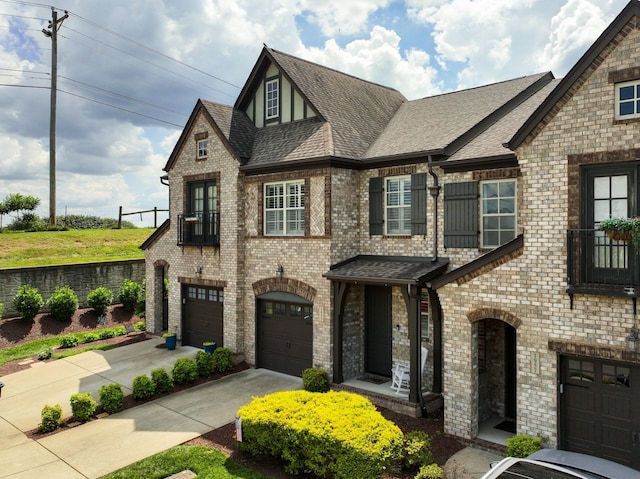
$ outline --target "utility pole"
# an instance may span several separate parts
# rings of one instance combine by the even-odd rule
[[[57,34],[59,27],[68,16],[67,10],[64,16],[58,20],[56,9],[52,7],[52,19],[48,25],[49,30],[43,28],[42,32],[52,40],[52,56],[51,77],[50,100],[50,167],[49,188],[50,192],[49,199],[49,225],[56,225],[56,112],[57,90]]]

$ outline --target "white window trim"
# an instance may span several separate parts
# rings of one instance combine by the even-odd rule
[[[638,86],[640,86],[640,80],[634,80],[631,81],[624,82],[615,84],[615,119],[620,120],[640,118],[640,110],[637,106],[637,102],[640,102],[640,95],[638,95]],[[635,114],[621,115],[620,112],[620,91],[622,87],[634,86],[635,93],[634,100],[636,103],[634,106]]]
[[[207,158],[208,148],[208,143],[206,139],[202,139],[204,140],[198,140],[197,143],[197,159],[203,159]]]
[[[301,232],[289,232],[287,229],[287,211],[302,211],[303,215],[305,214],[305,193],[304,188],[305,184],[305,180],[297,180],[295,181],[265,183],[263,189],[263,232],[264,236],[304,236],[305,232],[304,217],[303,218],[303,227]],[[266,196],[268,188],[276,185],[281,185],[283,189],[283,208],[267,208]],[[282,233],[267,233],[267,211],[282,211]],[[301,199],[301,207],[287,207],[287,196],[288,187],[292,185],[302,186],[300,195]]]
[[[384,225],[385,235],[390,236],[404,236],[411,235],[411,224],[410,215],[408,223],[404,226],[408,226],[408,231],[404,232],[390,232],[389,230],[388,209],[397,209],[401,210],[408,209],[411,213],[411,197],[409,200],[409,204],[403,204],[396,206],[389,206],[387,201],[389,192],[388,189],[388,182],[395,180],[399,181],[406,180],[411,186],[411,175],[400,175],[402,176],[385,177],[384,180],[383,200],[384,210]],[[401,189],[400,196],[401,202],[403,197]]]
[[[265,96],[265,120],[274,119],[280,116],[279,108],[280,100],[280,87],[279,78],[274,78],[265,82],[264,94]],[[275,98],[271,100],[275,100],[275,105],[273,105],[271,109],[275,110],[275,114],[270,114],[270,104],[270,100],[268,96],[269,85],[273,85],[271,84],[276,84],[275,93]]]
[[[480,200],[479,205],[480,221],[479,221],[481,245],[482,248],[496,248],[502,245],[501,244],[493,245],[486,245],[484,241],[484,220],[485,216],[514,216],[515,223],[514,226],[514,237],[517,237],[518,225],[518,212],[517,205],[518,185],[515,178],[510,178],[506,179],[501,179],[482,181],[480,183]],[[504,183],[507,182],[513,182],[515,187],[514,192],[514,212],[509,214],[486,214],[483,212],[484,198],[482,194],[483,190],[483,185],[495,183]]]

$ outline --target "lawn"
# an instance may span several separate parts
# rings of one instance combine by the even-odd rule
[[[139,259],[145,257],[139,247],[155,230],[154,228],[133,228],[129,229],[95,229],[60,231],[30,232],[0,232],[0,269],[78,263]]]
[[[164,478],[184,470],[190,470],[197,474],[198,479],[268,479],[266,476],[242,467],[218,450],[201,446],[177,446],[106,475],[102,479],[127,479],[132,478],[143,479]]]

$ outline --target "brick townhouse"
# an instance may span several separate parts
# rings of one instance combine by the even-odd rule
[[[413,414],[444,405],[446,431],[465,438],[482,438],[487,427],[544,437],[549,446],[596,454],[640,469],[640,409],[632,405],[640,399],[640,361],[636,299],[640,289],[638,257],[631,244],[608,239],[596,226],[606,217],[640,215],[640,2],[632,0],[562,80],[547,72],[456,92],[409,101],[398,91],[264,47],[234,106],[198,101],[165,167],[171,216],[145,243],[148,331],[176,331],[182,343],[198,347],[210,339],[241,353],[252,365],[294,375],[311,366],[327,369],[337,387],[359,390],[387,406]],[[394,382],[393,369],[406,361],[407,376]]]

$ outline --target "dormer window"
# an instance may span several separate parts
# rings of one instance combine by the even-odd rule
[[[279,117],[279,79],[275,78],[266,82],[265,87],[265,98],[266,120],[274,119]]]
[[[199,140],[197,143],[197,159],[206,159],[207,157],[207,141],[206,139],[204,140]]]
[[[616,84],[616,107],[615,118],[620,120],[636,118],[640,118],[640,80],[635,80],[633,81],[625,82]]]

